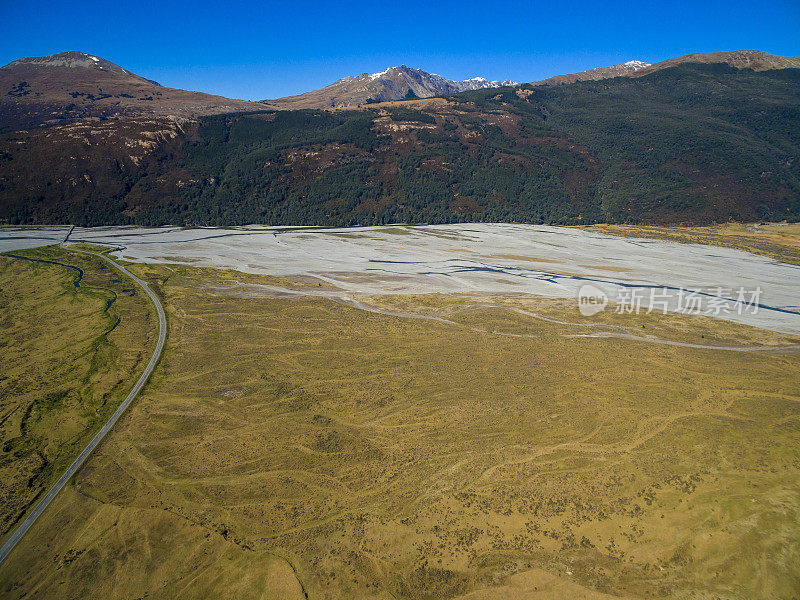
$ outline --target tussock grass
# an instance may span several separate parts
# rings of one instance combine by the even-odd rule
[[[170,314],[169,350],[145,393],[64,497],[58,499],[0,571],[0,593],[12,599],[35,589],[38,597],[251,597],[302,597],[299,581],[310,598],[469,598],[662,597],[791,598],[796,593],[800,555],[798,471],[800,467],[800,356],[686,348],[619,339],[562,337],[578,327],[542,321],[501,307],[518,307],[564,321],[579,321],[576,309],[565,302],[516,297],[384,297],[369,300],[374,307],[448,317],[453,323],[374,313],[323,298],[282,299],[229,297],[197,286],[198,275],[213,281],[214,273],[186,266],[135,266],[161,289]],[[704,334],[745,344],[784,344],[787,337],[724,322],[650,314],[643,323],[669,339],[695,339]],[[634,327],[633,316],[603,315],[609,326]],[[519,330],[544,333],[533,338],[501,335]]]
[[[582,227],[587,230],[627,237],[637,237],[661,239],[686,243],[706,244],[737,249],[769,257],[787,263],[800,265],[800,224],[770,223],[761,225],[737,223],[727,223],[720,225],[701,227],[677,227],[622,225],[595,225]]]

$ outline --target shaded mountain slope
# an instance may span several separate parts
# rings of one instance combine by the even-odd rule
[[[158,118],[129,119],[123,122],[75,123],[0,136],[0,218],[13,222],[48,222],[218,225],[246,223],[349,225],[395,222],[516,221],[572,224],[597,222],[704,223],[731,219],[800,219],[800,69],[745,71],[720,64],[682,64],[639,77],[625,77],[555,86],[526,86],[465,92],[447,98],[376,104],[364,108],[332,112],[308,110],[210,116],[184,123]],[[30,170],[36,163],[49,165],[45,173]]]

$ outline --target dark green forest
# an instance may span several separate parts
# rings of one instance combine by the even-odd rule
[[[465,221],[501,221],[564,224],[607,222],[699,224],[732,220],[800,220],[800,71],[788,69],[756,72],[719,65],[684,64],[637,78],[621,78],[564,85],[490,89],[451,96],[445,109],[412,99],[407,106],[373,104],[360,110],[263,112],[205,117],[134,165],[114,156],[114,146],[78,167],[89,176],[67,187],[70,165],[44,169],[56,135],[46,145],[30,134],[23,149],[19,133],[3,135],[0,146],[0,220],[25,223],[233,225],[251,223],[346,226],[391,223],[443,223]],[[40,177],[31,178],[25,169],[39,169]],[[66,138],[60,152],[74,152]]]

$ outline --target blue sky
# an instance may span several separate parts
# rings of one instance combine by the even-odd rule
[[[0,63],[5,64],[21,56],[37,56],[75,49],[98,55],[164,85],[248,99],[273,98],[318,88],[346,75],[380,71],[391,65],[405,64],[457,79],[479,76],[523,82],[634,59],[654,62],[686,53],[753,48],[781,55],[800,56],[800,0],[637,2],[599,1],[546,2],[488,1],[378,1],[320,2],[313,1],[212,2],[207,0],[150,2],[44,2],[40,0],[0,0]]]

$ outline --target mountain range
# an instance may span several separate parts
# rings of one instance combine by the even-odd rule
[[[565,223],[616,221],[697,223],[733,219],[800,218],[800,57],[779,57],[755,50],[688,55],[653,64],[637,60],[523,84],[479,78],[456,81],[405,66],[344,78],[321,89],[285,98],[253,102],[164,87],[99,57],[77,51],[17,60],[0,69],[0,222],[237,224],[246,222],[348,225],[396,221],[435,222],[490,220]]]
[[[165,87],[156,82],[137,75],[105,59],[81,52],[73,51],[49,56],[22,58],[0,68],[0,132],[85,118],[164,116],[193,119],[201,116],[241,111],[270,109],[278,110],[345,108],[384,102],[444,96],[469,91],[521,85],[511,80],[493,81],[480,77],[457,81],[406,66],[394,66],[377,73],[345,77],[323,88],[288,97],[254,102]],[[780,57],[757,51],[737,51],[688,55],[654,64],[636,60],[575,73],[554,76],[529,85],[555,85],[625,76],[640,76],[685,63],[727,64],[737,68],[760,70],[800,67],[800,57]]]
[[[490,81],[482,77],[476,77],[461,81],[452,80],[403,65],[390,67],[381,72],[343,78],[324,88],[298,95],[264,102],[277,108],[290,109],[313,108],[341,108],[380,102],[440,96],[480,89],[519,85],[512,81]]]

